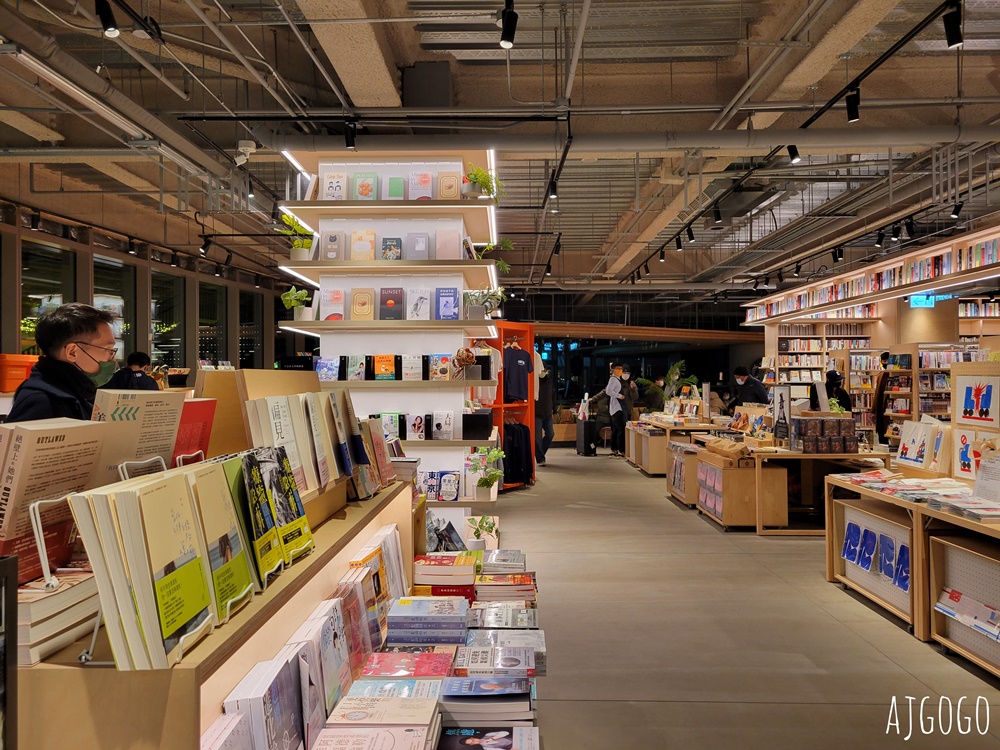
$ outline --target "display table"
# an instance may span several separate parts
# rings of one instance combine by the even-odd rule
[[[1000,676],[1000,643],[934,610],[934,605],[944,587],[953,588],[992,606],[1000,605],[1000,525],[980,523],[957,515],[856,485],[835,475],[826,478],[826,508],[828,533],[826,539],[826,579],[854,590],[911,624],[913,635],[923,641],[935,641],[967,658],[995,675]],[[858,567],[847,563],[841,556],[847,520],[854,510],[863,515],[857,521],[878,532],[888,523],[907,534],[911,544],[910,559],[909,612],[884,591],[848,569]],[[834,497],[838,495],[850,494],[852,498]]]
[[[703,449],[692,443],[673,441],[668,443],[669,467],[666,478],[666,493],[690,508],[696,508],[698,499],[698,486],[697,479],[698,455]]]
[[[631,463],[650,476],[664,476],[667,471],[667,445],[668,439],[663,429],[640,422],[628,422],[626,426],[626,459]]]
[[[787,500],[787,473],[785,468],[773,467],[765,470],[755,467],[753,458],[733,459],[705,450],[696,454],[697,504],[700,513],[717,522],[727,530],[731,527],[756,526],[761,518],[770,526],[787,526],[788,513]],[[757,485],[754,481],[755,474],[759,477]],[[690,498],[691,489],[684,494]]]

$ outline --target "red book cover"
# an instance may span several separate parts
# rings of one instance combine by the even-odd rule
[[[194,454],[200,450],[208,458],[208,449],[217,403],[216,399],[211,398],[185,399],[180,419],[174,451],[169,468],[175,467],[178,456]]]
[[[475,585],[445,585],[441,584],[421,585],[418,584],[414,586],[414,596],[423,595],[427,595],[439,597],[454,596],[459,596],[465,598],[471,604],[476,601]]]
[[[381,678],[386,677],[409,678],[441,678],[450,676],[453,662],[452,654],[445,653],[409,653],[375,652],[370,656],[361,673],[361,678]]]
[[[18,584],[20,585],[42,576],[41,565],[34,534],[30,531],[23,535],[0,542],[0,555],[16,555],[18,559]],[[51,572],[68,564],[71,558],[76,538],[74,521],[64,521],[44,527],[43,532],[47,555]]]

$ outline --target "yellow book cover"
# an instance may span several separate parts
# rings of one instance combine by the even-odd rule
[[[374,230],[353,230],[351,234],[351,255],[350,260],[359,261],[373,261],[375,258],[375,252],[376,236]]]
[[[283,448],[263,448],[255,451],[260,470],[274,509],[279,541],[285,565],[289,565],[297,558],[314,547],[311,531],[291,469],[287,455]]]
[[[239,510],[243,516],[249,542],[252,547],[261,585],[266,585],[268,575],[278,570],[283,559],[272,500],[263,477],[260,464],[253,451],[242,454],[242,476],[246,494],[245,504]]]

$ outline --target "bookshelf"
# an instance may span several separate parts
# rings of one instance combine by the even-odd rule
[[[792,385],[792,398],[807,398],[810,384],[814,382],[823,383],[826,370],[836,369],[844,374],[846,383],[850,383],[847,370],[847,359],[853,351],[870,348],[872,338],[870,324],[863,322],[819,321],[769,326],[765,336],[769,364],[773,361],[774,383]]]

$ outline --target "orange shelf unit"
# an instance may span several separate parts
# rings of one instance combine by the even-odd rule
[[[535,431],[535,389],[533,376],[528,379],[528,402],[504,403],[504,387],[505,373],[501,373],[496,390],[496,399],[493,405],[493,423],[498,429],[501,448],[505,445],[505,420],[511,419],[527,426],[530,432],[532,461],[531,484],[535,481],[534,449]],[[516,341],[517,345],[531,356],[534,357],[534,326],[530,324],[496,320],[498,337],[490,340],[486,343],[505,353],[504,347]],[[526,487],[527,483],[503,483],[501,490],[506,490]]]

